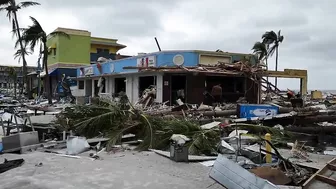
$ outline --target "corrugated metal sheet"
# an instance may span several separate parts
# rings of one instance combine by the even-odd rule
[[[228,159],[222,155],[220,154],[217,158],[215,162],[213,167],[210,172],[210,177],[215,180],[222,185],[229,189],[277,189],[278,187],[269,182],[268,181],[257,176],[243,168],[236,163]]]

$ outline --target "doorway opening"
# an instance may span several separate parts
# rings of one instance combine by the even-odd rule
[[[118,93],[122,92],[126,93],[126,78],[124,77],[120,78],[115,78],[115,91],[114,89],[115,94],[119,94]]]
[[[156,76],[141,76],[143,77],[139,77],[139,97],[141,97],[144,91],[149,88],[153,86],[157,87],[156,86]]]
[[[85,96],[87,97],[92,96],[92,81],[90,80],[85,80]]]
[[[176,104],[177,104],[176,100],[180,99],[181,101],[185,103],[187,99],[186,98],[186,90],[187,86],[186,81],[186,75],[172,75],[171,78],[171,105]]]
[[[243,77],[235,77],[215,76],[207,76],[206,79],[206,91],[210,93],[211,95],[212,88],[216,85],[220,85],[222,89],[222,102],[236,102],[240,97],[244,97],[245,93],[245,78]]]

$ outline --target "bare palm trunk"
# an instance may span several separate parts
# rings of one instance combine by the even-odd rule
[[[22,85],[23,90],[21,91],[24,91],[24,87],[26,83],[26,90],[29,98],[30,94],[30,92],[27,80],[27,63],[25,58],[24,47],[22,41],[20,30],[19,24],[18,21],[16,12],[12,13],[14,14],[14,18],[17,31],[18,38],[20,43],[20,46],[22,54],[23,66],[22,74],[23,74],[22,80],[23,86]]]
[[[43,63],[45,67],[45,73],[46,71],[45,80],[45,84],[44,88],[46,89],[48,101],[49,104],[52,104],[52,96],[50,88],[50,80],[49,76],[47,63],[48,55],[48,49],[46,43],[47,42],[44,42],[43,59]]]
[[[17,97],[17,86],[16,77],[14,80],[14,94],[16,100]]]
[[[266,69],[268,72],[268,60],[267,56],[265,60],[266,64]],[[266,77],[267,83],[267,87],[269,87],[269,77],[268,76]]]
[[[276,60],[275,71],[278,71],[278,46],[276,46]],[[277,77],[275,77],[275,86],[277,89]]]

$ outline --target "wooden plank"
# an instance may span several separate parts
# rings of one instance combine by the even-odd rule
[[[323,168],[318,171],[313,175],[303,184],[303,188],[306,189],[311,188],[310,186],[314,184],[319,181],[323,183],[330,184],[328,185],[336,186],[336,180],[335,180],[324,175],[322,174],[324,173],[328,170],[335,171],[331,169],[328,168],[330,167],[334,168],[335,166],[336,165],[332,165],[336,162],[336,158],[334,158],[326,164]]]
[[[326,176],[317,174],[316,176],[316,180],[317,179],[324,182],[336,187],[336,180],[330,178]]]
[[[328,169],[333,170],[331,171],[336,171],[336,165],[331,164],[327,164]]]

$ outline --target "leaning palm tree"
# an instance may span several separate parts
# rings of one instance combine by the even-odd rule
[[[261,42],[257,42],[253,45],[252,50],[255,55],[257,55],[258,59],[260,62],[264,60],[265,60],[266,66],[266,70],[268,70],[268,50],[267,45]],[[268,77],[266,77],[267,83],[268,86]]]
[[[34,51],[34,49],[37,44],[41,44],[42,48],[41,51],[43,55],[43,65],[46,73],[45,77],[46,89],[49,104],[53,103],[52,102],[51,85],[50,87],[49,80],[48,68],[47,64],[48,56],[47,37],[50,36],[50,37],[57,36],[61,36],[65,37],[69,39],[71,37],[66,33],[58,31],[53,32],[48,35],[46,33],[43,29],[39,22],[35,19],[35,18],[31,17],[30,18],[34,24],[25,29],[23,29],[22,40],[25,44],[29,46],[31,51]],[[15,45],[18,46],[20,42],[18,40]]]
[[[284,38],[285,37],[281,35],[281,30],[279,30],[277,35],[274,31],[269,31],[265,32],[262,36],[263,43],[267,45],[270,45],[270,47],[268,50],[267,56],[269,57],[272,56],[276,51],[276,62],[275,69],[277,72],[278,68],[278,52],[279,44],[283,42]],[[277,88],[277,78],[275,78],[275,85]]]
[[[17,95],[16,91],[17,83],[17,73],[14,67],[8,67],[7,70],[9,78],[11,79],[14,85],[14,96],[16,99]]]
[[[258,60],[261,61],[265,59],[267,63],[267,49],[265,44],[260,42],[256,42],[252,48],[254,55],[255,53],[258,57]]]
[[[15,35],[16,34],[18,38],[18,39],[20,42],[20,46],[21,52],[25,52],[24,51],[24,47],[22,42],[21,41],[21,34],[19,28],[19,24],[17,16],[17,11],[20,9],[25,8],[31,6],[40,5],[39,3],[30,1],[22,2],[18,3],[17,4],[15,0],[0,0],[0,12],[3,11],[7,11],[7,16],[10,22],[12,22],[12,27]],[[28,84],[27,81],[27,63],[25,58],[25,54],[24,53],[22,54],[23,68],[23,83],[26,83],[26,85]],[[27,85],[27,91],[29,95],[29,90]]]

